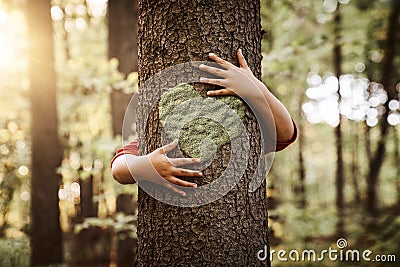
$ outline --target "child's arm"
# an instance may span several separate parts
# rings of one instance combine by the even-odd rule
[[[144,156],[138,156],[130,153],[122,154],[114,158],[112,162],[112,174],[115,180],[123,184],[131,184],[137,181],[150,181],[164,186],[179,194],[185,195],[185,192],[174,187],[173,184],[186,187],[196,188],[197,184],[185,181],[178,178],[176,176],[197,177],[203,176],[201,172],[178,168],[178,166],[199,163],[199,159],[189,158],[168,158],[167,153],[173,150],[178,144],[177,139],[174,142],[157,149],[149,154]]]
[[[277,150],[281,147],[285,147],[296,139],[297,132],[294,124],[287,110],[284,106],[268,89],[264,84],[253,75],[242,53],[240,48],[237,53],[240,68],[220,58],[214,54],[210,53],[210,58],[220,65],[223,69],[207,66],[203,64],[199,66],[200,70],[219,76],[219,79],[201,78],[199,82],[221,86],[223,89],[212,91],[208,91],[207,96],[213,96],[234,95],[240,97],[248,103],[256,114],[260,124],[263,130],[264,140],[269,140],[268,136],[274,136],[276,130],[276,136]]]

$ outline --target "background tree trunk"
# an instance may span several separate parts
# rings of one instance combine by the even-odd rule
[[[108,52],[109,58],[117,58],[119,62],[118,70],[126,75],[132,72],[137,71],[138,67],[137,48],[137,21],[138,17],[137,10],[137,0],[110,0],[108,4],[108,15],[109,35],[108,39],[109,47]],[[128,95],[119,90],[113,90],[111,97],[112,127],[115,135],[122,134],[122,127],[126,109],[131,99],[132,95]]]
[[[400,161],[400,146],[399,148],[400,143],[399,136],[399,132],[397,128],[395,127],[393,127],[393,132],[394,152],[394,165],[397,166],[396,169],[396,178],[397,176],[396,182],[397,196],[398,204],[400,204],[400,165],[398,164]]]
[[[388,95],[388,100],[385,105],[386,111],[383,115],[380,122],[380,138],[378,142],[376,150],[373,153],[369,163],[369,171],[367,179],[367,188],[368,192],[367,203],[367,210],[371,215],[375,215],[377,211],[377,188],[379,175],[386,153],[386,149],[387,137],[389,125],[387,120],[389,113],[389,109],[388,104],[391,99],[395,99],[396,93],[394,77],[393,78],[394,70],[394,61],[396,54],[396,42],[398,34],[400,11],[400,1],[393,1],[391,13],[388,22],[385,44],[384,45],[384,57],[382,65],[382,84]]]
[[[336,169],[336,207],[338,216],[338,220],[336,226],[336,233],[339,238],[344,236],[344,172],[343,152],[342,123],[342,116],[339,112],[339,122],[335,130],[336,152],[337,156]],[[340,84],[339,80],[342,73],[342,63],[341,36],[341,23],[340,4],[336,10],[334,22],[334,43],[333,52],[335,75],[338,80],[338,97],[339,95],[338,103],[341,103]]]
[[[62,238],[59,220],[58,191],[60,180],[60,176],[56,174],[56,168],[60,165],[62,156],[60,144],[58,139],[56,101],[56,76],[54,66],[52,23],[50,15],[50,1],[27,1],[27,21],[30,46],[29,56],[29,66],[31,110],[32,150],[32,167],[31,190],[32,194],[31,211],[31,265],[36,266],[62,262]]]
[[[80,204],[80,212],[79,216],[81,220],[82,219],[89,217],[93,217],[97,216],[97,205],[94,205],[93,200],[93,179],[94,181],[93,175],[90,175],[90,176],[84,179],[80,178],[79,182],[80,186],[80,195],[81,199]]]
[[[108,14],[109,36],[108,40],[109,46],[108,54],[110,58],[117,58],[119,62],[118,70],[127,75],[130,73],[138,70],[137,42],[138,8],[138,0],[110,0],[108,3]],[[125,113],[132,96],[125,93],[119,90],[113,90],[111,94],[112,127],[114,135],[122,134],[122,130]],[[124,234],[117,234],[117,266],[121,267],[126,266],[133,266],[136,257],[134,253],[137,241],[127,236],[122,239],[118,238]],[[117,211],[126,214],[131,215],[135,213],[135,209],[132,209],[134,203],[132,197],[128,195],[122,194],[117,197]],[[133,120],[126,120],[125,123],[133,124]],[[125,204],[123,200],[129,200]],[[134,115],[127,118],[134,118]],[[134,112],[136,110],[130,109]]]
[[[295,191],[298,195],[298,198],[299,208],[304,209],[305,209],[307,204],[306,191],[306,169],[304,157],[305,138],[304,137],[305,133],[304,132],[303,122],[301,118],[299,118],[298,121],[297,125],[299,133],[298,138],[298,159],[299,165],[298,169],[299,179],[299,183],[297,187],[295,187]],[[298,100],[299,98],[298,103],[299,108],[298,111],[300,115],[301,113],[301,105],[304,101],[304,94],[303,92],[299,95]]]
[[[137,265],[136,261],[136,257],[137,239],[129,237],[128,231],[122,231],[117,233],[117,240],[118,238],[117,247],[117,267],[132,267]],[[121,194],[117,196],[116,208],[117,206],[117,212],[121,212],[128,215],[132,215],[136,213],[137,205],[136,201],[133,196],[134,195],[128,194]]]
[[[257,259],[257,252],[268,246],[267,229],[266,181],[253,193],[248,192],[249,181],[256,168],[261,148],[260,135],[254,115],[247,111],[245,126],[252,144],[246,171],[239,183],[227,195],[212,203],[197,207],[181,207],[168,205],[158,201],[140,189],[139,194],[138,235],[138,266],[249,266],[270,265],[267,258],[263,263]],[[255,76],[260,77],[261,47],[260,2],[255,0],[245,1],[240,0],[230,1],[177,1],[159,0],[159,1],[139,1],[139,81],[141,85],[159,71],[179,63],[208,60],[208,53],[213,52],[237,65],[236,50],[241,47]],[[141,115],[138,122],[139,146],[140,154],[146,154],[161,146],[158,112],[151,112],[149,120]],[[218,178],[229,160],[229,143],[218,150],[216,160],[203,172],[204,176],[202,181],[211,181]],[[139,92],[139,110],[146,110],[147,105],[160,98],[162,90],[176,85],[176,79],[166,77],[159,86]],[[205,97],[205,86],[195,83],[195,89]],[[265,170],[261,175],[265,178]]]
[[[360,176],[360,172],[359,167],[360,169],[359,156],[359,139],[360,139],[359,135],[360,129],[359,124],[356,124],[352,123],[351,122],[354,141],[352,145],[351,160],[351,172],[352,182],[354,189],[354,202],[356,203],[360,203],[361,199],[360,187],[359,184],[358,180]]]

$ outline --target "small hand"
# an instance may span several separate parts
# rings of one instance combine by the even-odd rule
[[[178,178],[176,176],[197,177],[201,177],[202,173],[198,171],[194,171],[181,168],[177,167],[192,164],[198,163],[201,161],[199,159],[191,158],[171,158],[167,157],[167,153],[173,150],[178,145],[178,141],[176,140],[171,143],[157,149],[149,154],[148,157],[153,167],[157,173],[151,175],[152,179],[145,179],[158,184],[160,184],[173,191],[177,193],[183,195],[187,195],[184,191],[177,189],[173,184],[186,187],[196,188],[197,184],[185,181]]]
[[[221,66],[223,69],[213,67],[202,64],[199,67],[199,69],[218,76],[221,77],[220,79],[200,78],[200,82],[220,86],[225,88],[217,90],[207,92],[207,96],[216,96],[231,95],[238,96],[244,99],[250,99],[260,95],[261,91],[257,88],[260,82],[253,74],[248,66],[240,48],[239,48],[237,54],[240,66],[238,67],[229,62],[224,60],[212,53],[209,54],[209,57]]]

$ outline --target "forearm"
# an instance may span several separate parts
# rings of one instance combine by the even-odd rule
[[[276,142],[286,142],[290,140],[293,136],[294,132],[294,128],[292,120],[290,114],[284,106],[268,89],[261,81],[257,80],[256,82],[258,90],[253,90],[254,94],[250,95],[248,99],[247,99],[249,103],[256,112],[262,128],[267,132],[269,136],[274,135],[274,130],[276,133]]]
[[[118,182],[122,184],[132,184],[136,182],[131,173],[127,164],[127,158],[132,158],[134,162],[134,158],[138,157],[133,155],[127,154],[124,155],[119,156],[113,161],[112,166],[112,174],[115,180]]]

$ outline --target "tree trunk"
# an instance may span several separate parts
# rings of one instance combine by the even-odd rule
[[[260,155],[261,147],[260,135],[255,116],[247,110],[244,125],[252,145],[248,161],[240,163],[247,168],[242,176],[234,172],[241,167],[236,164],[233,173],[229,174],[232,179],[241,177],[239,183],[223,197],[206,205],[187,207],[169,205],[155,199],[140,188],[139,193],[138,236],[138,266],[270,266],[268,257],[262,262],[256,256],[261,249],[268,255],[266,187],[265,180],[257,190],[252,193],[248,191],[249,182],[256,169]],[[154,76],[156,73],[173,65],[191,61],[208,61],[208,53],[213,52],[237,65],[236,52],[238,48],[242,48],[249,65],[255,75],[260,78],[261,49],[260,2],[255,0],[244,1],[240,0],[230,1],[178,1],[158,0],[158,1],[139,1],[139,80],[140,84],[139,95],[139,108],[141,112],[157,101],[163,91],[185,81],[175,75]],[[139,137],[139,150],[142,155],[154,150],[162,145],[160,124],[156,107],[148,116],[141,114],[137,125]],[[230,143],[218,148],[217,157],[203,172],[203,178],[198,183],[200,188],[187,192],[187,197],[205,197],[197,193],[204,184],[210,183],[221,175],[230,160]],[[216,88],[194,83],[195,90],[205,98],[206,88]],[[170,193],[164,193],[172,198],[178,197]],[[265,171],[261,171],[261,177],[265,177]]]
[[[298,146],[299,174],[299,186],[297,186],[297,190],[294,190],[298,193],[299,199],[299,206],[301,209],[305,209],[307,204],[305,185],[306,175],[306,169],[304,157],[304,145],[305,141],[304,134],[303,120],[299,117],[298,124],[298,132],[300,133],[298,136]],[[304,101],[304,94],[302,91],[299,97],[299,114],[301,114],[301,105]]]
[[[129,237],[129,233],[123,231],[117,233],[118,244],[117,247],[118,251],[117,252],[117,267],[131,267],[136,266],[136,254],[134,250],[137,248],[137,239]],[[121,212],[127,215],[134,215],[136,211],[137,205],[136,201],[133,196],[134,195],[128,194],[120,194],[117,198],[117,212]]]
[[[386,111],[383,115],[380,122],[380,138],[378,142],[376,150],[374,152],[369,165],[369,171],[367,179],[368,196],[367,201],[367,211],[372,215],[376,215],[377,209],[376,203],[377,201],[377,187],[379,174],[386,154],[386,144],[389,125],[387,120],[389,112],[388,104],[391,99],[395,99],[396,94],[395,81],[393,81],[394,67],[394,60],[396,56],[396,44],[397,36],[399,33],[398,29],[399,25],[400,7],[400,1],[393,1],[392,10],[388,22],[384,52],[384,57],[382,65],[382,84],[388,95],[388,100],[385,105]]]
[[[351,171],[352,180],[354,189],[354,200],[356,204],[360,203],[361,199],[360,187],[358,181],[359,176],[360,178],[359,163],[359,126],[358,122],[357,124],[352,123],[352,125],[355,129],[352,131],[354,134],[354,140],[352,150]]]
[[[336,167],[336,207],[338,216],[338,220],[336,226],[336,233],[339,238],[344,236],[344,193],[343,195],[344,187],[344,172],[343,151],[342,128],[342,116],[339,112],[339,123],[335,129],[336,149],[337,158]],[[338,97],[339,95],[338,104],[341,100],[340,88],[340,84],[339,80],[342,73],[341,67],[342,63],[341,36],[341,20],[340,7],[339,5],[335,13],[334,26],[334,30],[335,38],[333,52],[335,74],[338,80]]]
[[[396,167],[396,177],[397,177],[396,181],[397,197],[397,201],[399,205],[400,203],[400,164],[398,164],[400,161],[400,146],[399,148],[400,143],[399,136],[399,132],[397,128],[395,127],[393,127],[393,131],[394,139],[393,137],[394,147],[394,164]]]
[[[97,205],[94,205],[93,200],[93,181],[94,179],[92,175],[84,179],[81,178],[79,181],[80,185],[80,199],[81,197],[80,206],[80,212],[79,217],[82,219],[89,217],[95,217],[97,214]]]
[[[137,47],[137,0],[110,0],[108,6],[108,17],[109,33],[108,42],[109,46],[108,53],[109,58],[116,58],[119,62],[118,70],[126,75],[138,70]],[[113,90],[111,94],[111,102],[112,126],[114,135],[122,134],[122,128],[126,109],[131,99],[132,95],[128,95],[120,90]]]
[[[36,266],[62,262],[62,238],[59,219],[58,193],[60,178],[55,169],[60,165],[62,155],[57,130],[56,91],[56,76],[54,66],[52,23],[50,15],[50,1],[41,1],[28,1],[26,10],[27,14],[27,25],[29,25],[29,40],[30,44],[29,59],[29,66],[31,109],[32,153],[32,166],[31,189],[32,194],[31,211],[31,249],[31,265]]]
[[[110,0],[108,3],[108,14],[109,36],[108,40],[109,46],[108,54],[110,58],[117,58],[119,62],[118,70],[126,75],[130,73],[138,70],[137,42],[138,4],[138,0]],[[131,99],[132,95],[128,95],[119,90],[113,90],[111,94],[111,102],[112,126],[114,135],[122,134],[122,130],[125,113]],[[137,240],[129,237],[122,239],[118,238],[117,251],[117,266],[133,266],[135,258],[133,251],[136,246]],[[129,211],[129,207],[123,204],[120,200],[127,199],[128,195],[119,195],[117,198],[117,210],[129,215],[134,213]],[[126,118],[125,123],[132,125],[134,121],[128,119],[136,117],[134,115]],[[134,109],[130,109],[134,113]]]

